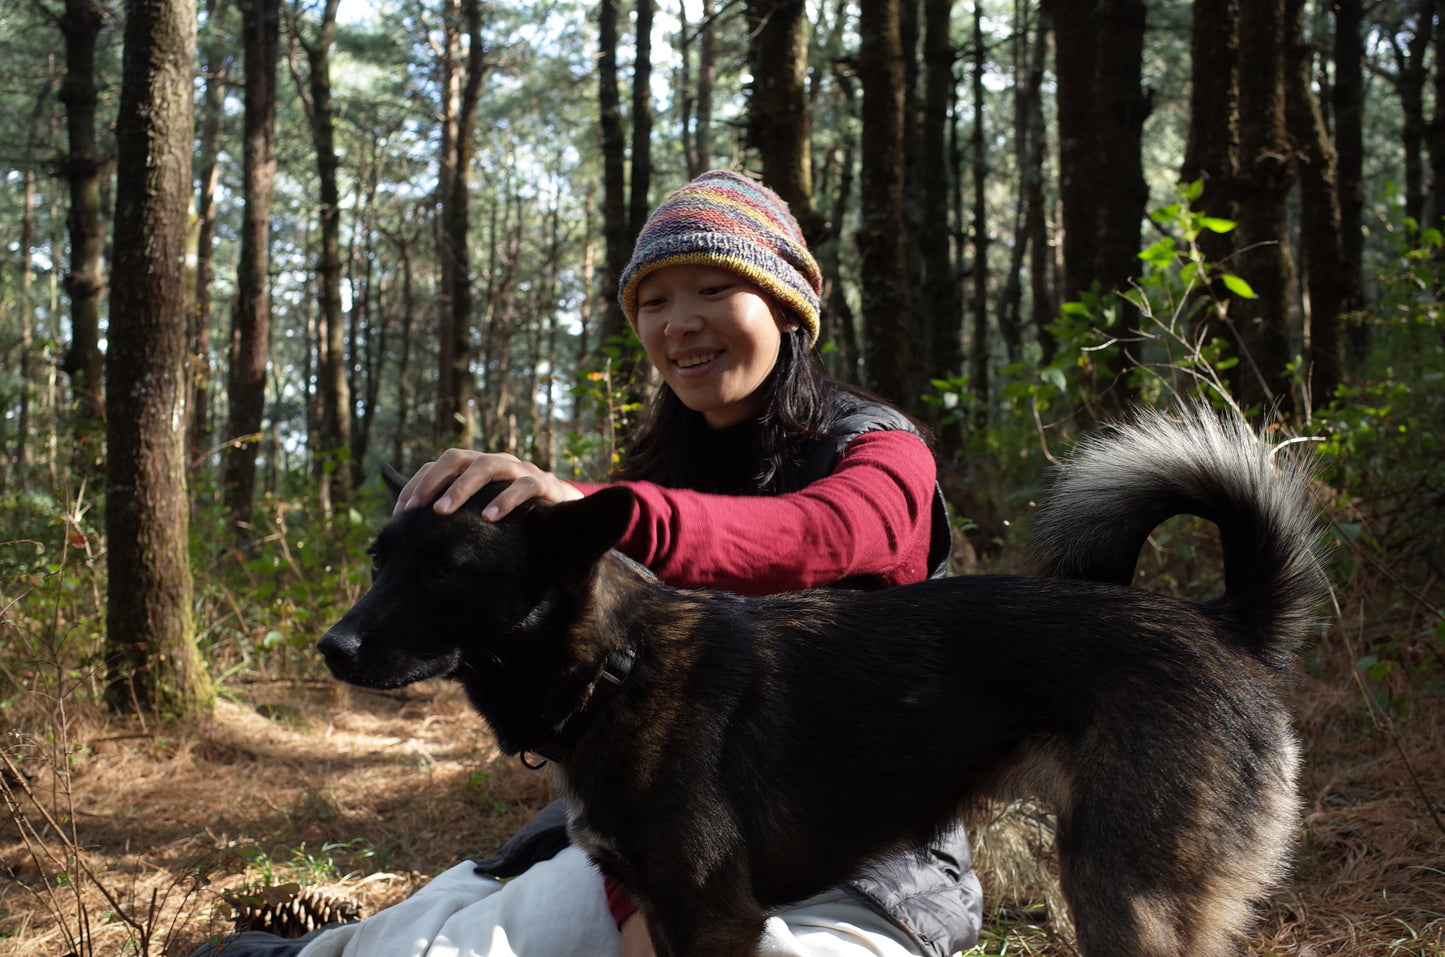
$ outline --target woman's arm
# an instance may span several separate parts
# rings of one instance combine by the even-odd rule
[[[652,569],[662,580],[679,587],[709,587],[746,594],[765,594],[831,585],[848,579],[879,588],[926,579],[936,467],[927,445],[915,434],[892,429],[861,434],[846,445],[832,473],[796,492],[773,496],[732,496],[673,489],[646,482],[625,482],[637,498],[633,519],[617,549]],[[433,503],[435,511],[447,514],[490,481],[512,481],[482,514],[496,521],[531,497],[553,502],[575,500],[604,486],[600,484],[569,483],[513,456],[451,449],[418,470],[398,497],[397,510]]]
[[[926,579],[937,468],[930,451],[918,436],[900,430],[864,433],[846,445],[832,473],[797,492],[773,496],[729,496],[666,488],[646,482],[626,482],[638,499],[633,520],[617,549],[652,569],[662,580],[680,587],[709,587],[747,594],[764,594],[830,585],[853,578],[876,588]],[[589,493],[600,486],[579,484],[577,488]]]

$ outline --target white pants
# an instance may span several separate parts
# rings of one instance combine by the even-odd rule
[[[569,846],[552,859],[537,863],[519,877],[505,883],[475,874],[473,863],[465,861],[437,877],[411,897],[362,921],[333,928],[310,941],[298,957],[619,957],[620,935],[607,908],[601,875],[581,850]],[[759,957],[916,957],[917,951],[900,929],[839,889],[805,902],[768,921]]]

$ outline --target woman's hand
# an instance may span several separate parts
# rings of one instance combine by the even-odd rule
[[[620,927],[622,937],[621,944],[621,957],[656,957],[646,923],[640,912],[635,912],[624,920]]]
[[[534,498],[549,502],[572,501],[583,497],[581,491],[549,472],[509,454],[476,452],[462,449],[448,449],[436,460],[420,467],[403,488],[396,501],[393,514],[431,502],[433,510],[439,514],[449,514],[488,483],[502,481],[511,483],[483,511],[483,517],[492,521],[499,520],[523,502]]]

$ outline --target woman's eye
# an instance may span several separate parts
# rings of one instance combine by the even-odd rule
[[[731,286],[727,285],[717,285],[704,288],[699,293],[704,296],[716,296],[726,291]]]

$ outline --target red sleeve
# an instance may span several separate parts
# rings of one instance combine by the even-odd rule
[[[906,431],[888,430],[862,434],[846,445],[832,473],[799,491],[775,496],[728,496],[665,488],[648,482],[624,482],[637,496],[633,520],[617,549],[648,567],[668,584],[688,588],[713,588],[744,594],[767,594],[829,585],[845,579],[861,578],[883,587],[926,579],[936,468],[931,452],[919,437]],[[599,485],[578,485],[587,494]]]
[[[618,882],[609,876],[604,875],[604,888],[606,895],[607,905],[614,922],[620,929],[623,922],[638,910],[636,902],[630,893]]]

